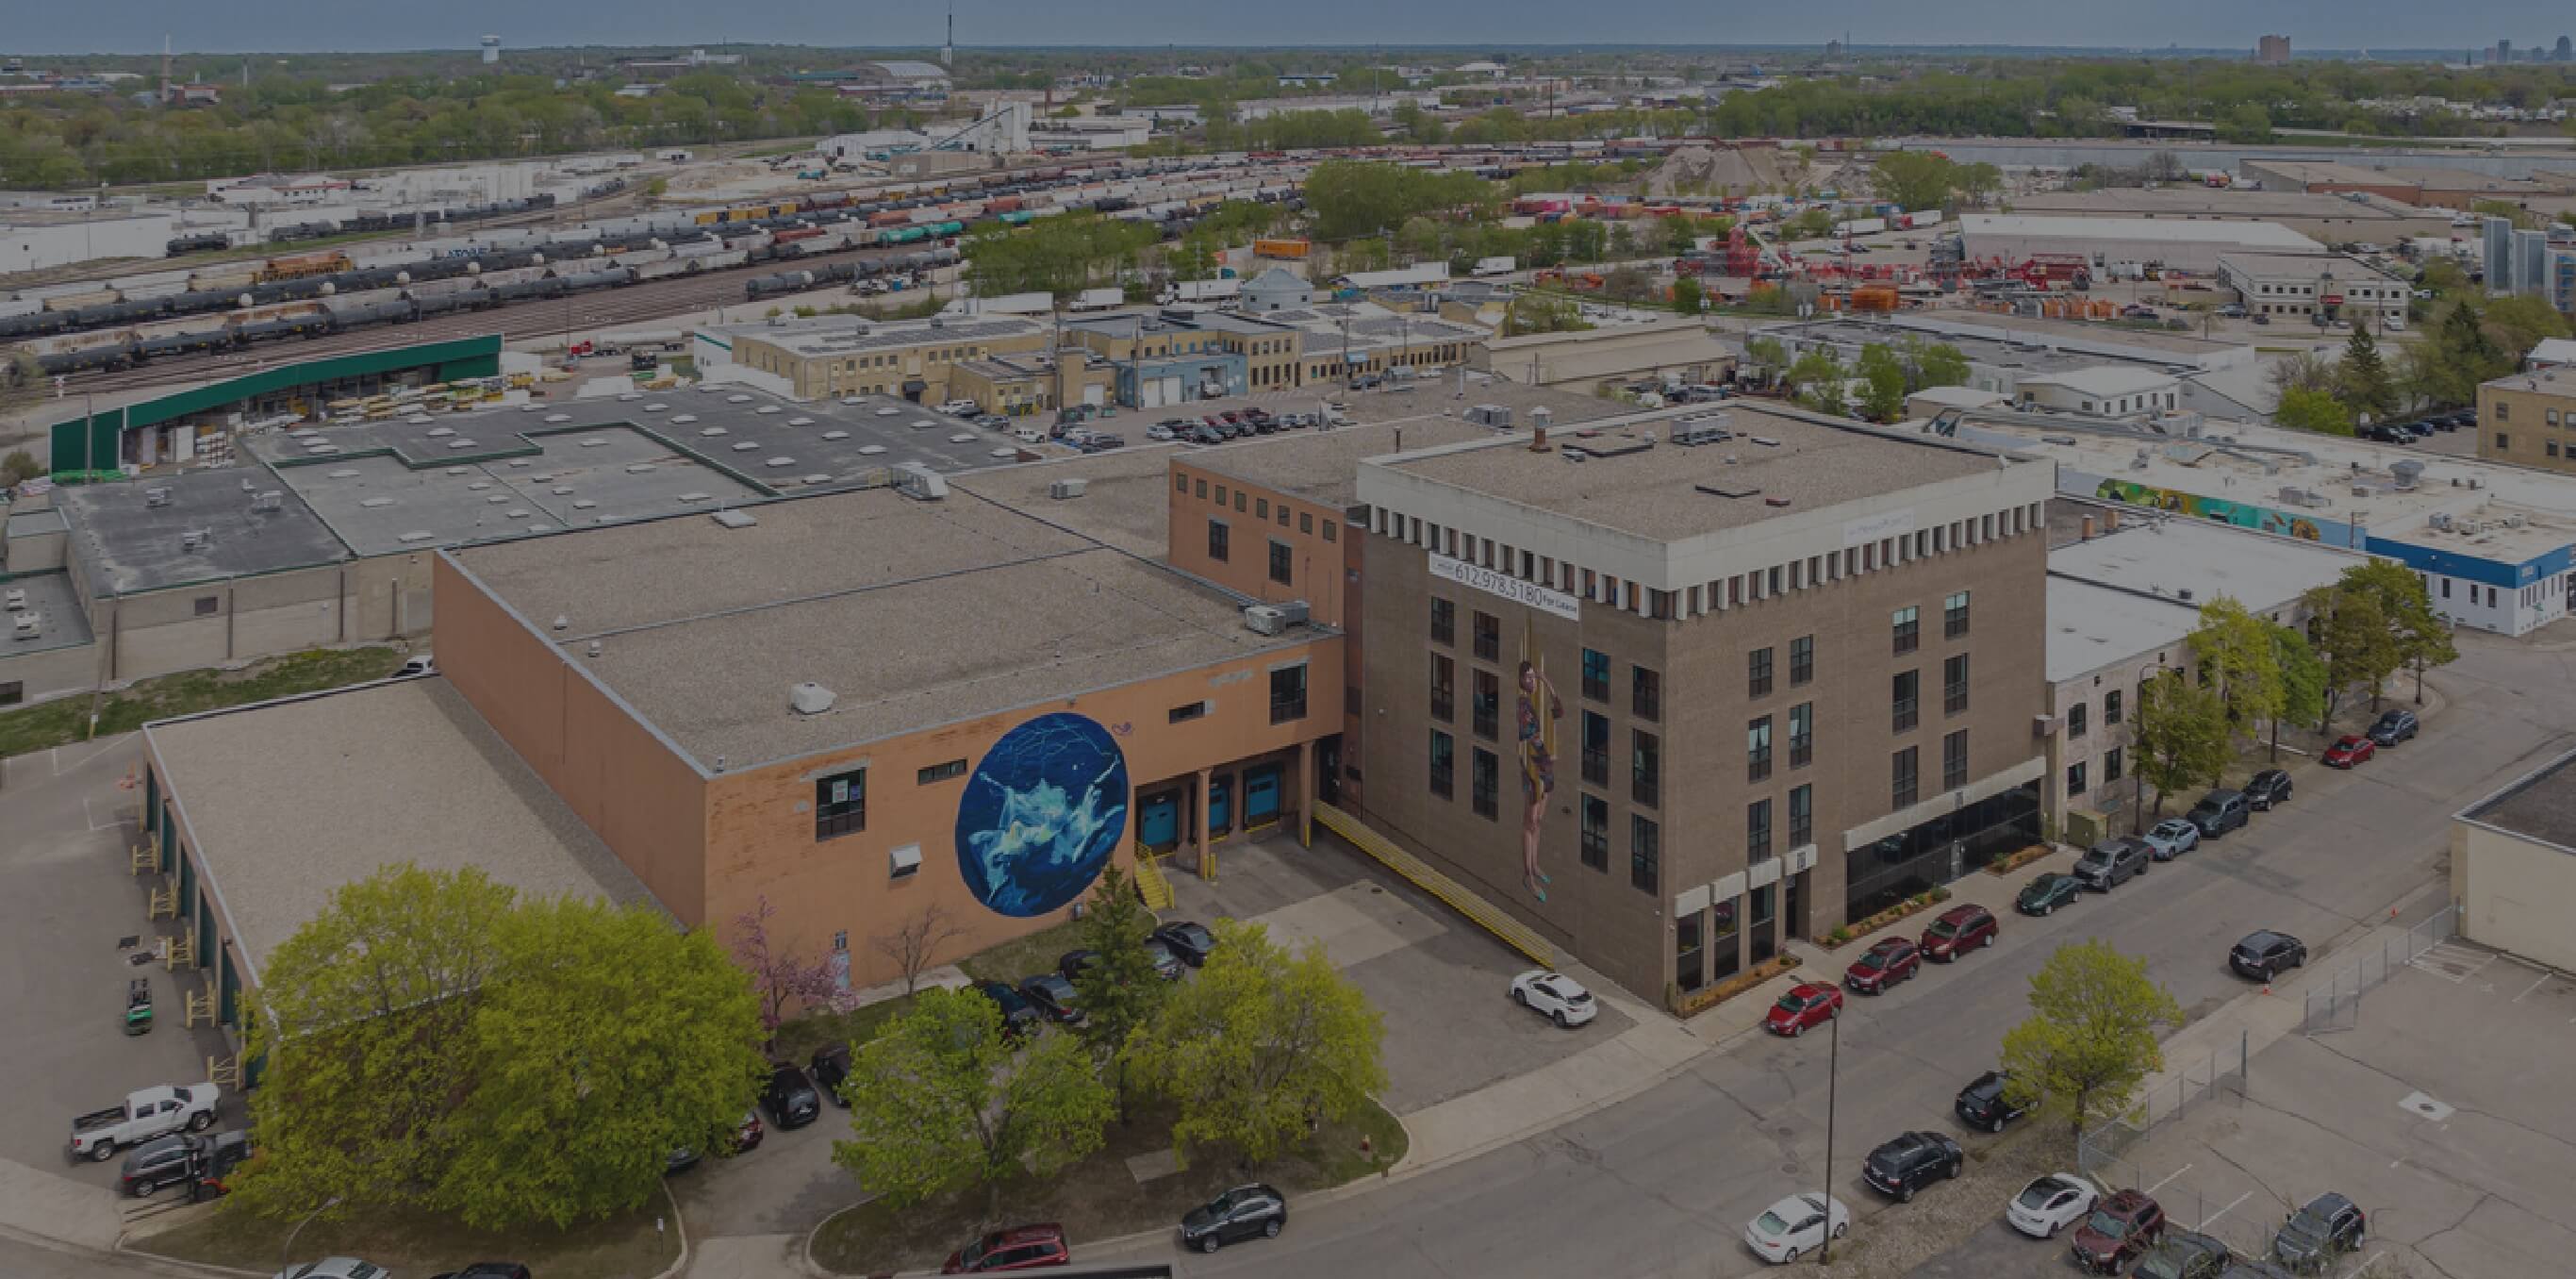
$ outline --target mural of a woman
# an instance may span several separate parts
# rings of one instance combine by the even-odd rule
[[[1540,903],[1546,900],[1545,885],[1553,881],[1540,870],[1538,857],[1541,827],[1554,785],[1554,769],[1557,752],[1556,721],[1563,716],[1563,706],[1542,668],[1524,655],[1518,671],[1517,737],[1524,802],[1522,829],[1525,885]]]

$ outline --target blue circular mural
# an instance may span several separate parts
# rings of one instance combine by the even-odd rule
[[[1122,750],[1101,724],[1076,713],[1054,713],[1025,722],[1002,737],[975,767],[960,803],[956,826],[956,844],[962,877],[979,902],[997,913],[1017,917],[1041,916],[1068,905],[1091,885],[1124,834],[1130,789]]]

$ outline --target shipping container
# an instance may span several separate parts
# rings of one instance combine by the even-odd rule
[[[1304,239],[1266,239],[1255,239],[1254,248],[1255,257],[1288,260],[1302,260],[1308,257],[1311,251],[1311,243]]]

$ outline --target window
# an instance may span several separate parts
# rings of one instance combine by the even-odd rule
[[[1609,699],[1611,661],[1605,653],[1587,648],[1582,651],[1582,695],[1587,700],[1607,703]]]
[[[2066,783],[2068,795],[2072,797],[2085,794],[2087,790],[2087,763],[2080,761],[2069,766],[2066,771]]]
[[[220,602],[218,596],[209,595],[195,598],[193,602],[193,611],[195,616],[211,616],[219,611]]]
[[[1803,636],[1790,641],[1790,683],[1792,687],[1804,686],[1814,678],[1814,636]]]
[[[1752,802],[1747,809],[1747,864],[1758,863],[1772,857],[1772,819],[1771,802],[1768,798]]]
[[[1653,734],[1642,731],[1632,731],[1632,800],[1648,806],[1658,806],[1660,797],[1660,740]]]
[[[968,770],[968,761],[962,758],[922,768],[917,771],[917,784],[927,785],[963,776]]]
[[[1703,919],[1697,912],[1678,917],[1675,922],[1675,986],[1684,991],[1696,990],[1704,984],[1704,968],[1702,956]]]
[[[1216,486],[1215,495],[1215,503],[1221,507],[1226,505],[1228,501],[1228,488],[1221,483]]]
[[[1608,753],[1611,736],[1610,723],[1606,716],[1588,710],[1583,713],[1581,759],[1582,777],[1587,784],[1608,786],[1610,769]]]
[[[1277,508],[1276,517],[1277,523],[1280,528],[1285,529],[1290,526],[1290,509],[1283,504]]]
[[[1892,755],[1891,780],[1891,805],[1900,810],[1914,804],[1918,798],[1918,769],[1917,748],[1910,746]]]
[[[1429,780],[1431,794],[1447,800],[1454,795],[1454,741],[1450,734],[1433,729],[1430,733]]]
[[[1471,806],[1476,815],[1491,819],[1496,817],[1498,810],[1498,757],[1492,752],[1479,748],[1472,751]]]
[[[1891,619],[1893,642],[1893,652],[1899,655],[1916,651],[1919,641],[1918,608],[1911,606],[1892,612]]]
[[[1208,713],[1209,703],[1205,700],[1171,708],[1167,715],[1170,724],[1179,724],[1202,718]]]
[[[1455,604],[1451,601],[1434,597],[1431,601],[1430,637],[1433,642],[1445,645],[1454,644]]]
[[[1758,697],[1769,695],[1773,686],[1773,649],[1768,646],[1748,652],[1748,697]]]
[[[1276,726],[1305,718],[1307,713],[1307,666],[1300,664],[1272,671],[1270,675],[1270,722]]]
[[[1656,671],[1639,666],[1632,668],[1632,714],[1639,719],[1654,722],[1660,720],[1660,676]]]
[[[1188,476],[1180,474],[1175,474],[1175,492],[1187,497],[1189,490],[1190,480]]]
[[[817,779],[815,795],[815,836],[817,841],[865,831],[866,815],[866,770],[863,768]]]
[[[1918,697],[1919,675],[1917,671],[1909,670],[1895,674],[1892,683],[1892,731],[1902,732],[1914,729],[1918,720]]]
[[[2123,751],[2119,748],[2112,748],[2104,755],[2104,766],[2103,780],[2106,784],[2119,782],[2123,774]]]
[[[1956,790],[1966,785],[1968,780],[1968,731],[1963,729],[1946,734],[1943,740],[1943,790]]]
[[[1229,557],[1229,529],[1226,523],[1220,520],[1210,519],[1208,523],[1208,554],[1210,559],[1219,562],[1226,562]]]
[[[1658,890],[1660,873],[1659,830],[1653,821],[1641,815],[1631,815],[1631,886],[1652,894]]]
[[[2123,691],[2113,690],[2105,694],[2103,705],[2104,712],[2103,719],[2106,725],[2117,725],[2123,722]]]
[[[1792,769],[1804,767],[1812,761],[1814,710],[1812,703],[1802,703],[1790,709],[1788,720],[1789,728],[1789,764]]]
[[[1454,722],[1454,661],[1445,655],[1433,654],[1431,660],[1430,708],[1432,717],[1443,722]]]
[[[1291,545],[1274,539],[1268,543],[1268,575],[1271,582],[1283,585],[1291,584],[1293,576]]]
[[[2497,401],[2495,405],[2495,420],[2500,421],[2509,421],[2509,402]]]
[[[1772,750],[1772,719],[1766,715],[1748,723],[1747,740],[1748,782],[1759,782],[1767,779],[1771,772]]]
[[[1499,660],[1499,618],[1479,611],[1473,617],[1475,657],[1490,661]]]
[[[1257,519],[1267,520],[1270,516],[1270,502],[1265,498],[1256,501],[1255,513]]]
[[[1944,605],[1944,638],[1954,638],[1968,634],[1970,629],[1970,592],[1962,591],[1948,596]]]
[[[1792,850],[1814,843],[1813,818],[1813,789],[1811,785],[1802,785],[1791,789],[1788,799],[1789,821],[1788,845]]]
[[[2067,730],[2070,738],[2081,738],[2087,735],[2089,704],[2084,702],[2077,702],[2068,709]]]
[[[1944,688],[1945,714],[1954,715],[1968,710],[1970,681],[1968,654],[1957,654],[1946,659],[1944,665]]]
[[[1608,835],[1609,809],[1606,799],[1583,793],[1580,804],[1580,822],[1581,828],[1580,859],[1586,867],[1606,872],[1608,864]]]
[[[1499,680],[1496,673],[1480,669],[1473,671],[1473,691],[1471,708],[1473,730],[1477,736],[1490,740],[1496,739],[1498,728]]]
[[[1246,511],[1247,501],[1247,490],[1237,489],[1233,496],[1233,509],[1239,513]]]
[[[2500,451],[2509,451],[2510,446],[2508,433],[2503,432],[2496,432],[2494,436],[2495,443],[2494,447]]]
[[[1299,535],[1312,535],[1315,530],[1312,512],[1298,512]]]
[[[1322,528],[1322,537],[1327,544],[1337,542],[1337,525],[1329,517]]]

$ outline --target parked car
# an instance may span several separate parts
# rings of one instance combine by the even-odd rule
[[[2296,1273],[2313,1273],[2325,1269],[2337,1255],[2359,1249],[2366,1235],[2366,1216],[2347,1196],[2331,1191],[2316,1196],[2306,1206],[2288,1216],[2272,1241],[2272,1256]]]
[[[2089,890],[2106,893],[2135,876],[2145,873],[2152,862],[2152,848],[2144,840],[2121,835],[2092,845],[2075,866],[2072,874]]]
[[[1991,1132],[2001,1132],[2007,1125],[2025,1114],[2025,1108],[2014,1104],[2008,1096],[2009,1074],[2002,1071],[1986,1071],[1963,1088],[1954,1100],[1954,1110],[1967,1125]]]
[[[1216,945],[1216,939],[1208,928],[1193,921],[1183,921],[1162,925],[1151,934],[1153,939],[1160,942],[1191,967],[1203,966]]]
[[[1047,1020],[1066,1025],[1081,1025],[1085,1020],[1085,1014],[1079,1005],[1079,992],[1062,974],[1049,972],[1024,978],[1018,989],[1026,1001]]]
[[[2208,1235],[2176,1228],[2168,1231],[2163,1240],[2143,1255],[2132,1275],[2134,1279],[2222,1279],[2232,1262],[2231,1252],[2224,1243]]]
[[[992,1231],[952,1253],[941,1269],[943,1274],[988,1273],[1065,1266],[1071,1263],[1070,1250],[1060,1225],[1035,1224]]]
[[[164,1187],[182,1184],[189,1180],[195,1145],[205,1139],[190,1133],[174,1133],[153,1139],[133,1148],[122,1165],[119,1180],[119,1192],[137,1198],[148,1197]]]
[[[1911,1130],[1876,1147],[1864,1162],[1863,1180],[1868,1185],[1903,1202],[1910,1202],[1920,1188],[1935,1180],[1954,1180],[1964,1171],[1964,1152],[1956,1141],[1940,1133]]]
[[[757,1110],[746,1110],[737,1125],[727,1149],[720,1153],[726,1158],[758,1148],[765,1136],[765,1128]]]
[[[2006,1222],[2016,1230],[2033,1238],[2052,1239],[2062,1230],[2086,1218],[2093,1210],[2099,1198],[2098,1187],[2076,1174],[2058,1173],[2038,1177],[2028,1184],[2007,1206]]]
[[[2401,709],[2390,709],[2382,714],[2367,731],[2367,735],[2376,746],[2391,748],[2416,736],[2420,726],[2419,720],[2413,712]]]
[[[2155,860],[2168,861],[2197,847],[2201,837],[2198,827],[2185,818],[2169,818],[2159,822],[2140,837],[2149,845]]]
[[[1177,438],[1175,428],[1169,425],[1159,423],[1146,427],[1145,434],[1149,440],[1160,441],[1169,441]]]
[[[1212,1254],[1225,1244],[1259,1236],[1275,1239],[1283,1231],[1288,1215],[1283,1194],[1267,1184],[1255,1183],[1232,1188],[1185,1215],[1179,1228],[1183,1247]]]
[[[1848,1206],[1822,1192],[1809,1192],[1778,1201],[1747,1225],[1745,1238],[1755,1253],[1772,1264],[1790,1264],[1825,1242],[1830,1219],[1830,1236],[1836,1240],[1847,1236],[1851,1222]]]
[[[2270,981],[2281,971],[2302,967],[2306,957],[2304,944],[2288,934],[2270,930],[2259,930],[2248,935],[2232,948],[2229,957],[2230,968],[2252,980]]]
[[[525,1264],[510,1262],[478,1262],[459,1270],[436,1275],[431,1279],[531,1279],[531,1271]]]
[[[996,1005],[1000,1012],[1004,1034],[1012,1038],[1034,1031],[1040,1022],[1040,1014],[1018,991],[1007,983],[996,981],[976,983],[975,990]]]
[[[1969,951],[1992,946],[1999,933],[1999,923],[1989,910],[1981,906],[1970,904],[1952,907],[1941,914],[1922,934],[1919,947],[1925,959],[1943,962],[1952,961]]]
[[[204,1135],[195,1163],[194,1182],[191,1188],[191,1200],[221,1197],[229,1192],[229,1182],[232,1172],[251,1157],[253,1150],[247,1131],[231,1131]]]
[[[433,652],[423,652],[407,658],[395,674],[394,678],[414,678],[435,675],[438,670]]]
[[[2268,768],[2255,773],[2242,790],[2252,810],[2256,812],[2265,812],[2291,799],[2293,787],[2292,779],[2286,769]]]
[[[1549,970],[1531,970],[1518,975],[1510,983],[1509,994],[1515,1003],[1546,1016],[1560,1028],[1569,1028],[1587,1023],[1595,1018],[1599,1006],[1593,995],[1574,979]]]
[[[1801,982],[1782,995],[1765,1014],[1764,1028],[1775,1034],[1792,1037],[1802,1035],[1804,1030],[1834,1017],[1842,1005],[1843,997],[1839,987],[1814,982]]]
[[[122,1104],[75,1116],[68,1145],[73,1155],[103,1162],[122,1147],[134,1146],[176,1131],[201,1132],[217,1119],[218,1090],[212,1081],[185,1086],[162,1085],[130,1092]]]
[[[275,1279],[393,1279],[389,1271],[362,1260],[345,1257],[330,1257],[317,1261],[294,1265],[277,1273]]]
[[[813,1122],[819,1113],[820,1103],[819,1093],[803,1070],[792,1063],[777,1063],[761,1097],[761,1104],[775,1124],[783,1129],[792,1129]]]
[[[1887,938],[1874,944],[1848,967],[1844,980],[1845,986],[1857,993],[1878,994],[1918,973],[1921,963],[1921,952],[1914,942],[1901,938]]]
[[[2027,915],[2046,916],[2061,906],[2072,904],[2080,899],[2083,883],[2070,875],[2048,872],[2037,876],[2017,894],[2015,904],[2017,910]]]
[[[1177,980],[1182,974],[1184,965],[1171,947],[1159,938],[1149,937],[1143,944],[1159,976],[1166,980]]]
[[[816,1049],[809,1062],[810,1073],[820,1091],[836,1105],[846,1105],[839,1092],[840,1084],[849,1075],[851,1055],[849,1046],[845,1044],[833,1044]]]
[[[2331,767],[2349,769],[2375,757],[2376,744],[2370,737],[2359,735],[2344,735],[2328,748],[2322,757],[2322,762]]]
[[[2071,1241],[2071,1252],[2078,1266],[2099,1274],[2117,1274],[2129,1261],[2157,1242],[2165,1231],[2165,1217],[2155,1199],[2136,1189],[2123,1189],[2100,1201],[2077,1229]]]
[[[2226,832],[2245,826],[2250,818],[2250,807],[2242,793],[2228,790],[2213,790],[2205,795],[2185,816],[2199,829],[2204,840],[2221,839]]]

